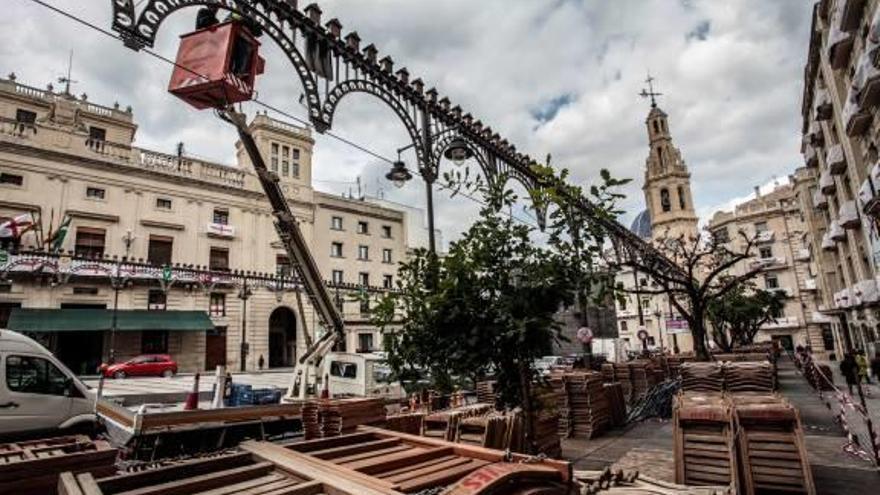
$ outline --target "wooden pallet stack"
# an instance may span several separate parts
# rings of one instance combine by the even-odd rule
[[[321,438],[321,427],[318,402],[313,401],[308,401],[303,404],[301,409],[304,438],[307,440]]]
[[[561,458],[561,444],[558,429],[559,417],[555,412],[543,411],[535,413],[534,428],[534,441],[536,453],[543,454],[550,458]]]
[[[721,363],[713,362],[686,362],[681,365],[680,370],[680,374],[682,381],[682,390],[687,391],[720,392],[724,390],[724,373]]]
[[[763,362],[728,362],[723,364],[725,390],[732,392],[773,392],[776,388],[776,374],[774,368],[767,360]]]
[[[570,405],[570,401],[569,384],[564,373],[555,372],[549,377],[548,381],[553,391],[555,402],[555,408],[559,419],[558,423],[559,427],[558,434],[560,438],[569,438],[572,434],[572,411]]]
[[[620,427],[625,425],[627,420],[627,408],[620,382],[603,383],[604,391],[609,402],[610,420],[611,427]]]
[[[604,389],[601,374],[594,372],[578,372],[564,375],[568,386],[569,400],[571,415],[571,437],[589,439],[594,438],[607,430],[611,420],[611,406]]]
[[[470,417],[483,415],[494,409],[494,405],[479,403],[432,413],[425,416],[423,423],[423,435],[427,437],[440,439],[450,441],[455,441],[458,435],[458,431],[461,420]]]
[[[734,485],[738,484],[738,461],[736,453],[736,428],[729,399],[720,393],[710,392],[682,392],[674,399],[673,414],[673,425],[676,483],[688,485]]]
[[[386,416],[385,428],[389,430],[415,435],[421,435],[423,422],[426,415],[424,412],[411,412]]]
[[[778,394],[770,393],[738,393],[730,396],[739,429],[738,444],[744,492],[748,495],[783,492],[813,495],[816,493],[804,440],[803,430],[798,412],[790,403]]]
[[[629,361],[630,377],[632,384],[632,401],[636,401],[640,400],[646,396],[649,389],[655,384],[653,370],[653,365],[650,360],[640,360]]]
[[[337,436],[351,431],[359,425],[384,425],[386,414],[383,398],[357,398],[355,399],[325,399],[313,401],[307,401],[302,404],[301,410],[304,435],[305,439],[312,439]]]
[[[629,364],[625,363],[614,363],[614,374],[615,378],[621,385],[624,397],[627,403],[632,403],[632,383]]]
[[[604,382],[612,382],[617,381],[615,374],[615,368],[613,363],[606,363],[601,364],[601,371],[603,378]]]
[[[82,435],[73,435],[35,440],[0,444],[0,493],[22,495],[31,495],[55,493],[60,473],[71,471],[78,474],[91,473],[97,476],[104,476],[114,473],[117,450],[104,441],[93,441]]]
[[[459,424],[457,443],[467,444],[471,445],[503,450],[508,448],[508,432],[512,416],[499,414],[501,413],[493,412],[483,416],[472,417],[462,419]]]
[[[492,380],[483,381],[477,382],[476,389],[477,401],[481,403],[494,404],[496,401],[496,392],[495,388],[497,382]]]

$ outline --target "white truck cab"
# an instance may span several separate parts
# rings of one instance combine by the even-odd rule
[[[400,383],[396,381],[390,381],[391,370],[384,362],[383,356],[375,354],[358,354],[333,352],[323,358],[323,375],[329,382],[329,389],[331,397],[382,397],[392,399],[400,399],[406,396]]]
[[[26,336],[9,330],[0,330],[0,438],[42,432],[49,432],[60,429],[89,428],[95,423],[94,404],[94,394],[63,364],[43,346]]]

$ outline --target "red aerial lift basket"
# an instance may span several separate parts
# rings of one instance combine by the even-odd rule
[[[229,21],[195,31],[182,36],[173,73],[169,85],[169,92],[198,109],[213,108],[222,108],[234,103],[250,100],[253,95],[256,76],[263,73],[264,61],[259,55],[260,44],[242,23],[233,21]]]

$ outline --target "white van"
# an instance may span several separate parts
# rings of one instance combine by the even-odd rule
[[[88,430],[95,424],[94,395],[73,373],[44,347],[35,341],[19,333],[0,329],[0,439],[9,436],[29,435],[43,432],[52,433],[59,429],[72,430]]]
[[[406,396],[400,383],[390,381],[391,369],[385,364],[382,356],[374,354],[362,354],[340,353],[329,353],[323,360],[323,376],[328,378],[331,397],[382,397],[392,399],[400,399]]]

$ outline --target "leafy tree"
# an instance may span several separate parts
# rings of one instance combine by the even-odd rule
[[[712,338],[719,347],[728,353],[733,347],[752,344],[761,327],[766,323],[773,322],[784,306],[781,296],[776,293],[759,289],[751,290],[744,285],[732,290],[709,304],[708,315],[713,328]]]

